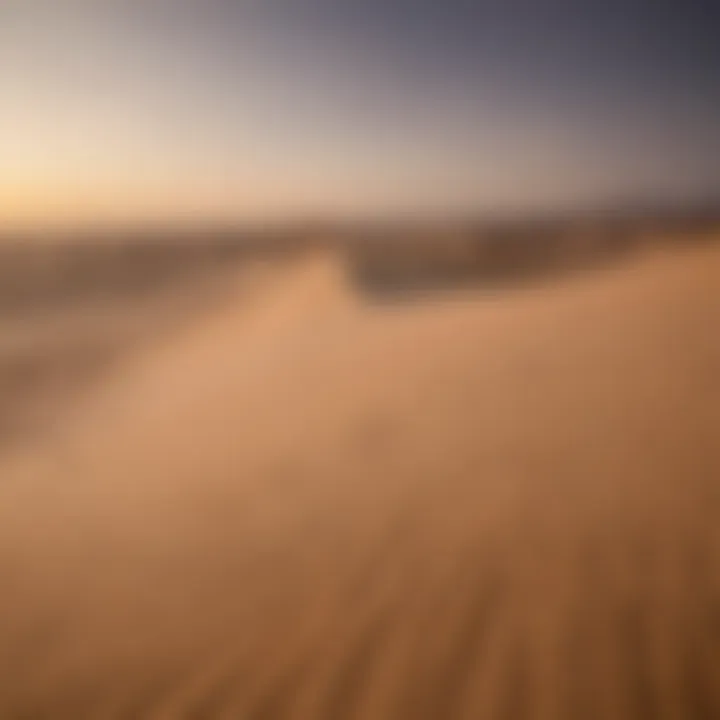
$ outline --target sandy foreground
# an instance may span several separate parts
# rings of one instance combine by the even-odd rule
[[[0,464],[0,718],[4,720],[163,719],[294,720],[496,718],[720,718],[720,248],[716,247],[654,252],[612,269],[568,279],[550,287],[382,304],[367,302],[350,290],[335,259],[320,256],[292,266],[250,298],[245,295],[118,365],[54,432],[4,454]]]

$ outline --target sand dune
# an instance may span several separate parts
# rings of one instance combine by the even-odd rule
[[[444,302],[368,304],[351,290],[336,259],[320,255],[289,267],[251,297],[244,296],[121,364],[56,433],[4,455],[0,471],[0,718],[51,720],[217,718],[261,720],[492,718],[720,718],[720,333],[720,250],[709,247],[658,251],[612,269],[543,288],[485,296],[468,291]]]

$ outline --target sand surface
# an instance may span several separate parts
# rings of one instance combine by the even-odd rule
[[[295,720],[495,718],[720,718],[720,248],[651,252],[612,269],[559,282],[555,286],[412,302],[368,303],[348,288],[336,259],[321,256],[298,263],[251,297],[242,294],[216,311],[120,363],[51,434],[4,452],[0,465],[0,717],[4,720],[162,719]]]

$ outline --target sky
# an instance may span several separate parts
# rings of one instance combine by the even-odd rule
[[[0,226],[135,222],[236,221],[306,218],[360,218],[407,214],[437,216],[473,213],[567,209],[639,199],[695,199],[719,194],[720,182],[720,8],[714,0],[237,0],[0,0]]]

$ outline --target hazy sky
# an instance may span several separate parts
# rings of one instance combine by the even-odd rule
[[[130,219],[237,218],[462,211],[565,206],[649,195],[689,197],[720,191],[720,10],[715,0],[367,0],[0,0],[0,222],[111,222]]]

